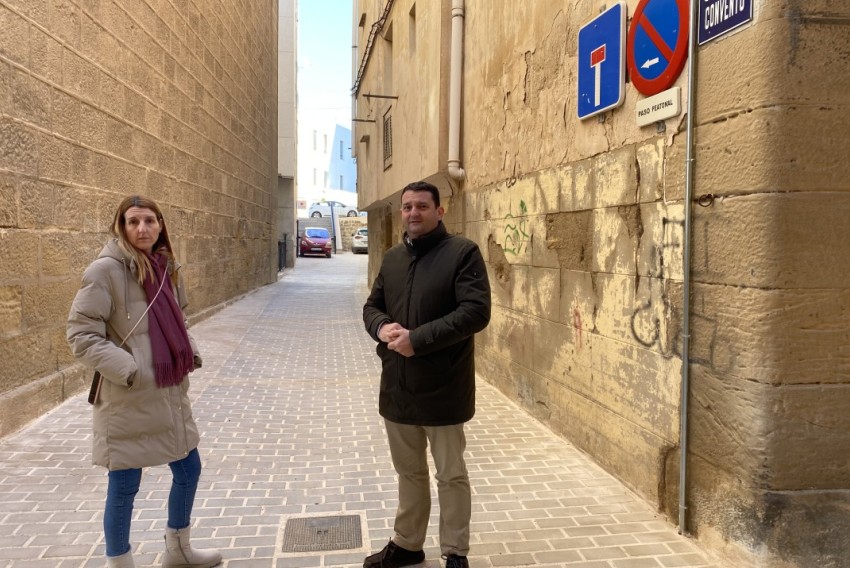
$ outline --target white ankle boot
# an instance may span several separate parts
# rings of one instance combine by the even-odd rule
[[[210,568],[222,562],[222,555],[216,550],[201,550],[193,549],[190,544],[190,528],[188,527],[179,530],[166,527],[166,549],[162,564],[162,568]]]
[[[131,550],[119,556],[111,557],[107,556],[107,567],[110,568],[135,568],[135,567],[132,555],[132,550]]]

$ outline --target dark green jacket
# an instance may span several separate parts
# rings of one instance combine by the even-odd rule
[[[441,221],[436,230],[421,238],[396,245],[387,252],[363,310],[365,328],[378,343],[377,350],[383,365],[378,409],[382,417],[396,423],[429,426],[438,426],[464,423],[473,417],[475,408],[474,334],[486,327],[490,318],[490,288],[484,261],[477,245],[466,238],[448,234]],[[413,357],[405,357],[389,349],[377,336],[380,325],[395,321],[409,330],[414,353]]]

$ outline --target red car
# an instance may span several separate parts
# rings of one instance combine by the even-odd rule
[[[303,235],[300,239],[299,252],[301,256],[310,255],[323,255],[330,258],[332,254],[332,241],[328,230],[320,227],[307,227],[304,231]]]

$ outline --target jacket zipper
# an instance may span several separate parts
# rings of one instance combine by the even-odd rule
[[[405,300],[406,304],[406,318],[405,325],[409,328],[411,320],[411,305],[412,291],[415,275],[417,263],[417,256],[413,255],[407,271],[408,273],[406,291],[407,296]],[[406,357],[400,355],[401,360],[399,367],[400,371],[399,384],[402,391],[408,392],[406,377]]]

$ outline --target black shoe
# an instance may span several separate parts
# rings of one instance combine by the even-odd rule
[[[379,552],[371,555],[366,558],[363,564],[363,568],[399,568],[421,563],[425,560],[425,555],[423,550],[411,551],[398,546],[391,539],[388,544]]]
[[[444,557],[445,561],[445,568],[469,568],[469,564],[466,556],[461,556],[452,554]]]

